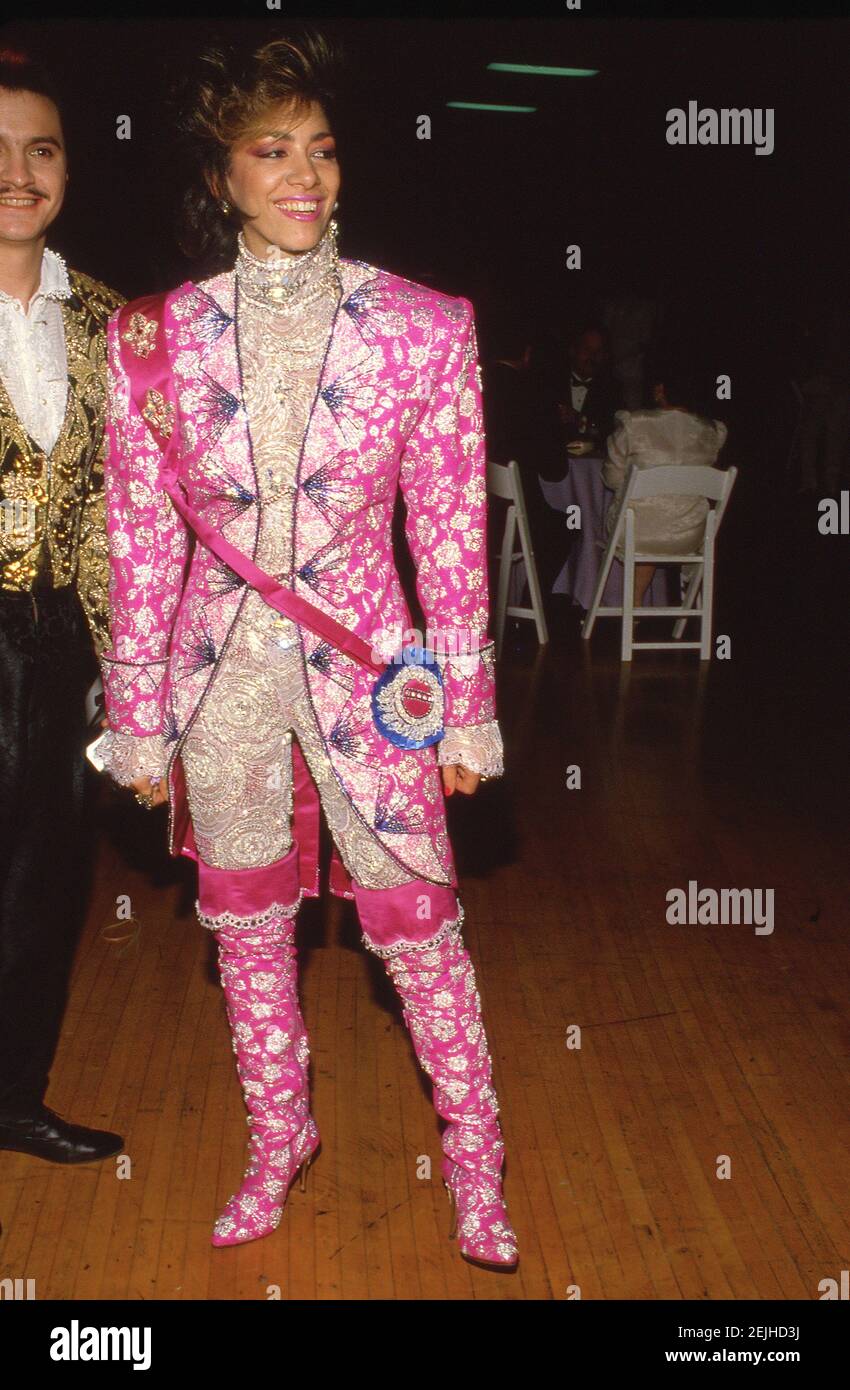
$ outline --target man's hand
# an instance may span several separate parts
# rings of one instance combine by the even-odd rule
[[[444,790],[446,795],[451,795],[455,789],[467,795],[473,794],[477,789],[480,779],[480,774],[472,772],[461,764],[450,764],[442,767]]]

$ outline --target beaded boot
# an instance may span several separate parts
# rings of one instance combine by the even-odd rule
[[[397,921],[408,938],[391,941],[386,928],[388,911],[370,916],[362,911],[367,901],[376,899],[355,884],[355,895],[364,925],[364,944],[380,957],[398,992],[418,1060],[432,1081],[435,1110],[448,1123],[442,1137],[442,1174],[453,1212],[452,1237],[458,1236],[460,1252],[469,1262],[494,1270],[513,1271],[518,1265],[517,1242],[505,1208],[501,1180],[504,1151],[497,1098],[492,1083],[492,1068],[473,964],[460,935],[464,910],[455,899],[456,920],[443,920],[440,929],[424,941],[421,923],[417,934],[409,909]],[[394,894],[401,904],[419,889],[419,897],[447,891],[419,882],[384,891],[384,903]]]
[[[298,999],[295,924],[301,894],[289,907],[276,901],[264,911],[241,915],[227,911],[211,916],[198,909],[202,922],[216,932],[220,972],[237,1068],[248,1113],[250,1132],[249,1161],[240,1190],[231,1197],[215,1225],[212,1242],[216,1247],[255,1240],[271,1233],[279,1225],[288,1191],[300,1167],[303,1191],[308,1166],[320,1144],[319,1132],[309,1111],[308,1080],[309,1046]]]

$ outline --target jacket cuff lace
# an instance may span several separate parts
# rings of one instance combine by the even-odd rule
[[[490,777],[502,776],[504,772],[502,738],[497,720],[492,720],[478,725],[445,727],[444,737],[437,744],[439,765],[462,764],[471,771]]]
[[[104,769],[119,785],[128,786],[142,777],[164,778],[167,762],[167,753],[164,738],[159,734],[143,736],[108,729],[99,750],[104,760]]]

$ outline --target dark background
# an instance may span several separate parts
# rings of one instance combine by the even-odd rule
[[[845,293],[847,24],[837,20],[611,19],[570,21],[556,20],[407,19],[317,20],[319,27],[343,41],[354,77],[350,115],[339,135],[343,181],[339,214],[341,251],[473,300],[484,337],[504,304],[521,304],[557,337],[565,323],[593,311],[598,296],[631,287],[661,297],[670,312],[691,326],[746,393],[767,388],[787,342],[787,323],[805,304]],[[54,20],[31,29],[64,84],[72,179],[68,199],[50,240],[71,261],[131,296],[169,287],[192,272],[173,241],[175,209],[183,176],[163,99],[171,79],[215,32],[261,41],[286,30],[285,15],[261,20]],[[691,99],[707,107],[774,107],[775,150],[758,156],[752,147],[667,146],[666,111]],[[594,78],[529,77],[485,71],[490,59],[598,67]],[[538,106],[533,116],[448,110],[449,99],[503,100]],[[565,247],[577,241],[583,249],[582,271],[565,270]],[[133,117],[133,140],[115,139],[118,114]],[[424,112],[432,121],[431,140],[416,139],[416,118]]]
[[[790,382],[797,324],[811,306],[847,305],[847,20],[624,17],[555,19],[377,18],[314,21],[344,45],[352,74],[352,100],[339,139],[342,175],[339,214],[341,252],[473,300],[485,364],[492,351],[491,327],[505,311],[525,310],[563,360],[568,327],[594,311],[599,297],[631,288],[662,300],[668,324],[714,373],[732,375],[732,399],[716,408],[730,429],[722,460],[739,468],[735,499],[724,527],[724,550],[736,563],[721,565],[720,604],[734,598],[739,647],[758,668],[767,641],[789,653],[782,695],[795,714],[845,700],[836,681],[850,669],[845,538],[818,535],[816,499],[797,498],[786,466],[796,413]],[[287,30],[286,14],[261,19],[54,19],[30,28],[64,84],[71,173],[70,194],[50,241],[72,263],[133,296],[178,284],[193,272],[177,250],[174,234],[177,201],[185,179],[164,99],[172,79],[218,33],[257,43]],[[768,157],[747,146],[667,146],[666,111],[693,101],[714,108],[775,108],[775,149]],[[515,61],[600,68],[594,78],[527,77],[486,71],[488,61]],[[537,105],[533,116],[450,110],[445,101],[487,99]],[[582,271],[565,269],[565,247],[577,241],[583,249]],[[115,139],[116,116],[133,117],[133,140]],[[417,116],[431,116],[431,141],[416,139]]]

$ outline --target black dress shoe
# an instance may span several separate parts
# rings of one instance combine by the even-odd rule
[[[92,1129],[69,1123],[43,1105],[31,1115],[20,1118],[0,1118],[0,1150],[9,1150],[28,1154],[53,1162],[65,1164],[85,1163],[102,1159],[121,1152],[124,1146],[123,1136],[110,1132]]]

